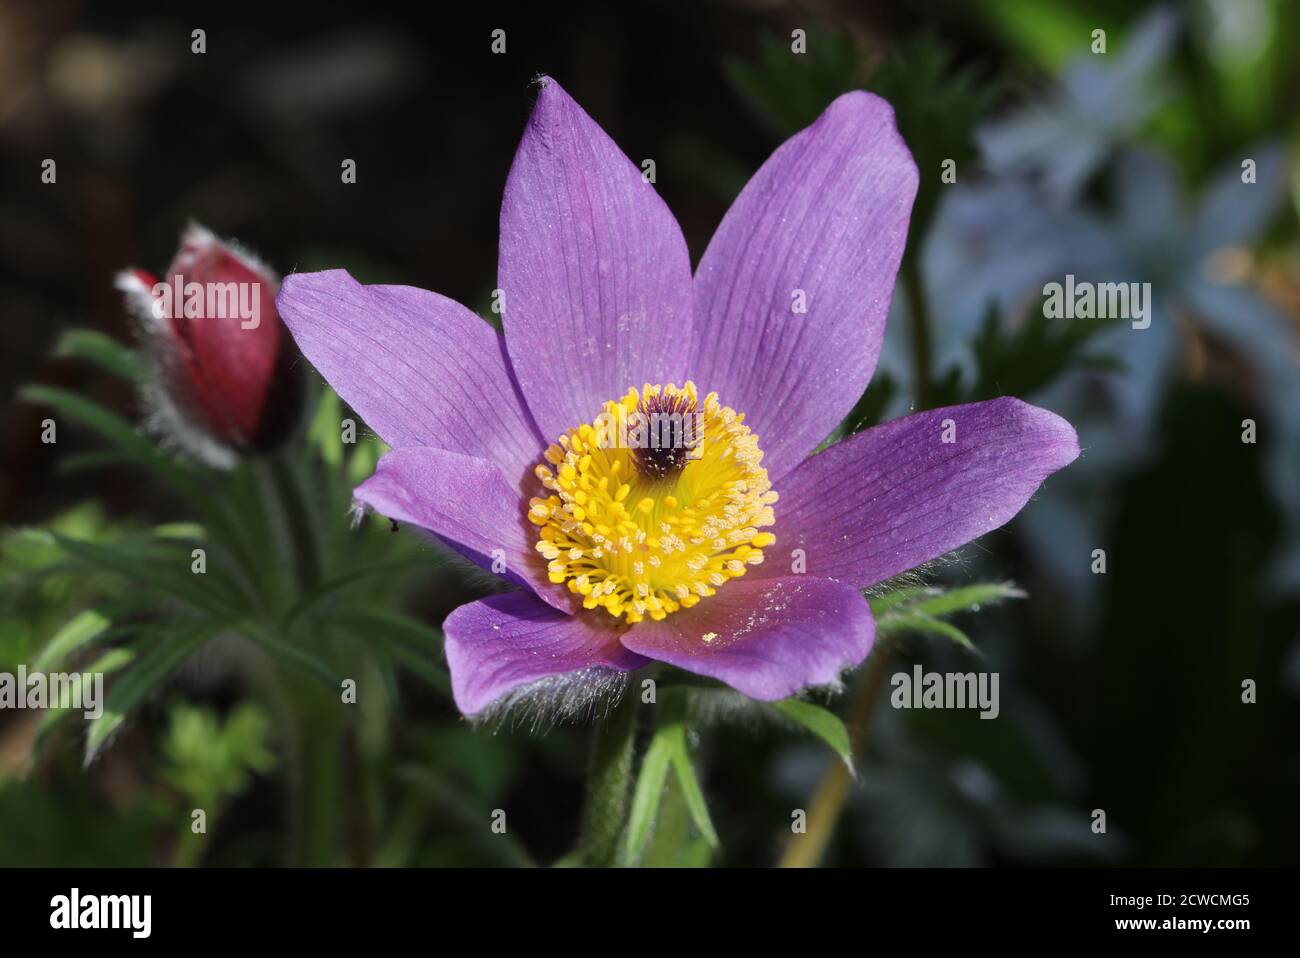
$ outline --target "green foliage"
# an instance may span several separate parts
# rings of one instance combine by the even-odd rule
[[[179,791],[189,804],[213,814],[226,802],[246,789],[253,775],[269,772],[275,765],[275,757],[269,747],[270,723],[264,712],[255,705],[245,703],[238,706],[223,720],[211,709],[181,703],[173,706],[170,712],[168,729],[162,742],[163,766],[162,777]]]
[[[120,378],[137,383],[143,382],[145,374],[145,365],[140,356],[128,346],[98,331],[89,329],[73,329],[64,333],[55,345],[54,356],[85,361]]]
[[[941,406],[987,400],[1003,396],[1025,397],[1050,384],[1071,369],[1084,368],[1118,371],[1124,369],[1118,358],[1086,354],[1085,347],[1102,332],[1122,321],[1115,319],[1054,319],[1044,316],[1041,310],[1029,310],[1017,326],[1000,321],[996,308],[990,305],[982,326],[973,343],[976,370],[973,379],[966,378],[959,369],[953,368],[932,385],[931,405]]]
[[[122,521],[109,522],[98,505],[87,503],[60,514],[40,526],[0,531],[0,670],[13,671],[19,663],[31,663],[41,648],[81,610],[110,593],[116,576],[92,573],[70,566],[55,537],[68,536],[92,542],[106,541],[123,536],[132,526]]]
[[[797,54],[792,51],[790,38],[765,35],[759,39],[757,58],[753,63],[729,58],[724,65],[729,81],[776,134],[785,138],[812,122],[835,97],[861,85],[866,77],[862,55],[851,35],[844,31],[813,27],[807,30],[807,53]]]
[[[906,633],[919,633],[947,639],[974,653],[975,648],[965,633],[947,621],[945,617],[965,612],[978,612],[982,607],[1014,598],[1025,598],[1025,593],[1009,583],[979,583],[946,590],[934,587],[912,586],[895,589],[870,598],[878,636],[884,638]]]
[[[658,725],[641,763],[623,836],[620,862],[625,865],[635,865],[641,863],[661,805],[669,770],[673,771],[680,799],[690,821],[709,848],[717,849],[719,841],[690,757],[684,703],[679,695],[666,693]],[[684,821],[678,818],[674,823],[680,827],[684,825]]]
[[[795,698],[791,698],[772,703],[771,707],[786,718],[802,727],[820,739],[839,755],[851,772],[854,766],[850,736],[843,722],[831,711],[806,700]]]

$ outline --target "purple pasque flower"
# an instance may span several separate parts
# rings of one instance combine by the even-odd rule
[[[457,704],[469,716],[530,694],[574,703],[618,674],[656,660],[721,680],[755,699],[780,699],[808,686],[833,684],[868,654],[875,626],[863,589],[933,559],[1010,520],[1047,476],[1078,456],[1076,433],[1064,419],[1011,398],[919,413],[866,431],[810,456],[861,396],[876,363],[917,184],[917,171],[884,100],[858,91],[837,98],[814,124],[784,143],[755,175],[728,211],[693,276],[677,221],[634,164],[555,81],[544,80],[505,187],[500,224],[499,282],[504,338],[463,305],[409,286],[361,286],[342,270],[288,276],[277,305],[304,354],[392,448],[355,496],[384,515],[426,527],[467,556],[525,587],[463,605],[445,621],[446,650]],[[647,415],[675,411],[699,427],[686,454],[609,441],[621,432],[643,440]]]

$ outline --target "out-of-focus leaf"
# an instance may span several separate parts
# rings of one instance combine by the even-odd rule
[[[810,124],[835,97],[859,86],[865,78],[864,58],[852,36],[847,31],[805,28],[806,52],[797,54],[793,49],[793,38],[765,35],[760,40],[757,60],[753,63],[730,59],[725,65],[728,79],[772,130],[783,138]]]
[[[107,440],[130,461],[145,468],[185,498],[200,514],[212,533],[240,552],[242,563],[249,569],[257,566],[257,553],[251,549],[227,510],[225,501],[206,490],[193,471],[157,448],[154,443],[128,422],[98,403],[66,390],[40,385],[29,385],[18,391],[23,400],[47,406],[71,420],[86,426]]]
[[[326,465],[336,469],[342,462],[343,456],[341,403],[337,393],[327,386],[323,390],[315,413],[307,431],[308,440],[315,445]]]
[[[64,333],[57,342],[53,353],[60,358],[73,358],[87,361],[108,372],[133,382],[141,382],[144,377],[144,365],[139,355],[127,345],[100,332],[89,329],[73,329]]]
[[[33,671],[44,671],[64,660],[74,652],[88,645],[101,635],[111,624],[109,620],[94,610],[88,610],[78,615],[58,632],[43,649],[32,665]]]
[[[113,732],[119,728],[127,716],[155,691],[202,645],[225,627],[227,623],[208,622],[169,632],[156,630],[150,641],[137,654],[132,667],[113,683],[105,697],[102,714],[90,722],[85,748],[85,762],[88,766],[99,753]]]
[[[320,583],[306,592],[284,617],[286,625],[291,624],[327,597],[356,583],[371,577],[422,568],[427,569],[436,565],[437,560],[433,554],[420,553],[415,555],[377,562],[347,571]]]
[[[977,374],[972,382],[965,382],[959,369],[953,368],[933,386],[931,405],[940,406],[983,401],[1004,396],[1025,397],[1054,382],[1069,369],[1084,368],[1120,370],[1124,367],[1116,357],[1088,355],[1083,348],[1100,333],[1123,321],[1115,318],[1059,320],[1046,317],[1041,310],[1030,310],[1019,327],[1011,328],[1000,322],[996,306],[990,305],[979,333],[972,344]]]
[[[355,485],[360,483],[372,475],[380,458],[391,449],[388,445],[377,438],[365,438],[356,443],[348,463],[347,470],[350,482]]]
[[[211,815],[224,802],[244,791],[253,775],[268,771],[275,765],[275,757],[269,748],[270,724],[265,714],[253,704],[243,704],[234,709],[223,721],[211,709],[187,704],[179,704],[171,709],[169,728],[163,742],[164,765],[162,776],[182,793],[194,807],[205,808]]]
[[[106,678],[128,665],[135,657],[134,651],[127,647],[111,648],[96,659],[86,665],[83,671],[74,672],[70,677],[77,694],[81,694],[82,676],[100,674]],[[50,733],[76,710],[61,708],[52,708],[47,710],[41,721],[34,749],[39,752],[48,740]]]
[[[445,694],[450,695],[450,681],[441,659],[443,637],[440,631],[405,615],[384,611],[347,612],[329,618],[331,622],[343,628],[364,648],[378,647],[395,662],[435,689]]]
[[[191,560],[188,553],[162,553],[146,544],[127,545],[122,543],[106,544],[83,542],[56,535],[55,540],[71,557],[92,567],[142,583],[203,613],[225,616],[241,612],[241,599],[233,583],[217,569],[211,569],[202,576],[190,572]]]
[[[704,838],[690,834],[691,818],[677,776],[668,776],[653,828],[640,860],[641,867],[701,868],[711,865],[714,849]]]
[[[998,31],[1046,69],[1054,70],[1070,59],[1090,50],[1091,31],[1102,24],[1082,13],[1072,5],[1058,0],[990,0],[974,8]]]

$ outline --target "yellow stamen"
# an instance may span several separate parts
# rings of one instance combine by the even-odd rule
[[[547,464],[535,469],[541,493],[528,501],[527,518],[540,529],[536,550],[547,562],[548,579],[581,596],[584,609],[600,609],[629,623],[661,619],[714,594],[717,588],[763,561],[763,548],[773,544],[776,536],[758,529],[775,524],[773,505],[777,499],[764,468],[758,440],[735,411],[721,405],[715,392],[700,402],[694,382],[681,387],[649,385],[607,403],[597,421],[572,428],[544,453]],[[646,448],[646,436],[626,429],[635,413],[649,408],[693,416],[693,442],[672,449]]]

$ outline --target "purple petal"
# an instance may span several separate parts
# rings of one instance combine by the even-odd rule
[[[486,322],[460,304],[437,294],[407,286],[362,286],[344,270],[287,275],[276,305],[302,351],[329,383],[391,447],[428,446],[490,460],[498,465],[513,486],[528,478],[544,447],[509,371],[501,338]]]
[[[659,622],[640,622],[623,636],[623,646],[647,657],[720,680],[754,699],[769,700],[781,699],[809,686],[837,684],[841,671],[859,664],[871,649],[875,630],[869,604],[857,590],[843,583],[803,576],[757,581],[746,578],[733,580],[691,609],[675,612]]]
[[[743,414],[759,437],[771,479],[778,480],[832,432],[863,391],[877,362],[918,179],[915,164],[897,131],[890,105],[869,93],[853,92],[837,98],[814,124],[785,142],[753,177],[727,213],[700,262],[695,281],[695,353],[690,373],[703,391],[716,390],[722,403]]]
[[[544,559],[532,548],[537,539],[536,529],[527,521],[523,500],[505,480],[496,466],[488,461],[429,447],[403,447],[384,454],[374,475],[355,489],[355,497],[384,516],[418,525],[439,535],[480,566],[491,569],[495,558],[504,561],[506,580],[527,586],[553,607],[570,613],[576,604],[567,589],[549,582]]]
[[[611,678],[611,672],[626,672],[645,664],[645,659],[621,647],[611,619],[605,613],[567,616],[543,604],[525,592],[499,594],[459,607],[444,621],[445,645],[455,700],[462,713],[473,716],[522,686],[557,675],[565,679],[545,689],[551,697],[568,697],[574,704],[587,692]]]
[[[548,440],[595,417],[603,403],[647,382],[681,381],[688,360],[692,294],[688,250],[674,217],[638,169],[555,81],[546,79],[507,179],[501,213],[498,281],[504,296],[503,320],[511,363],[538,427]]]
[[[793,549],[804,550],[807,573],[865,588],[935,558],[1009,521],[1024,505],[1046,477],[1079,456],[1078,438],[1069,423],[1055,414],[1011,397],[928,411],[882,424],[841,442],[804,462],[778,486],[776,544],[767,550],[767,561],[750,572],[758,577],[787,575]],[[954,441],[944,442],[947,426]]]

